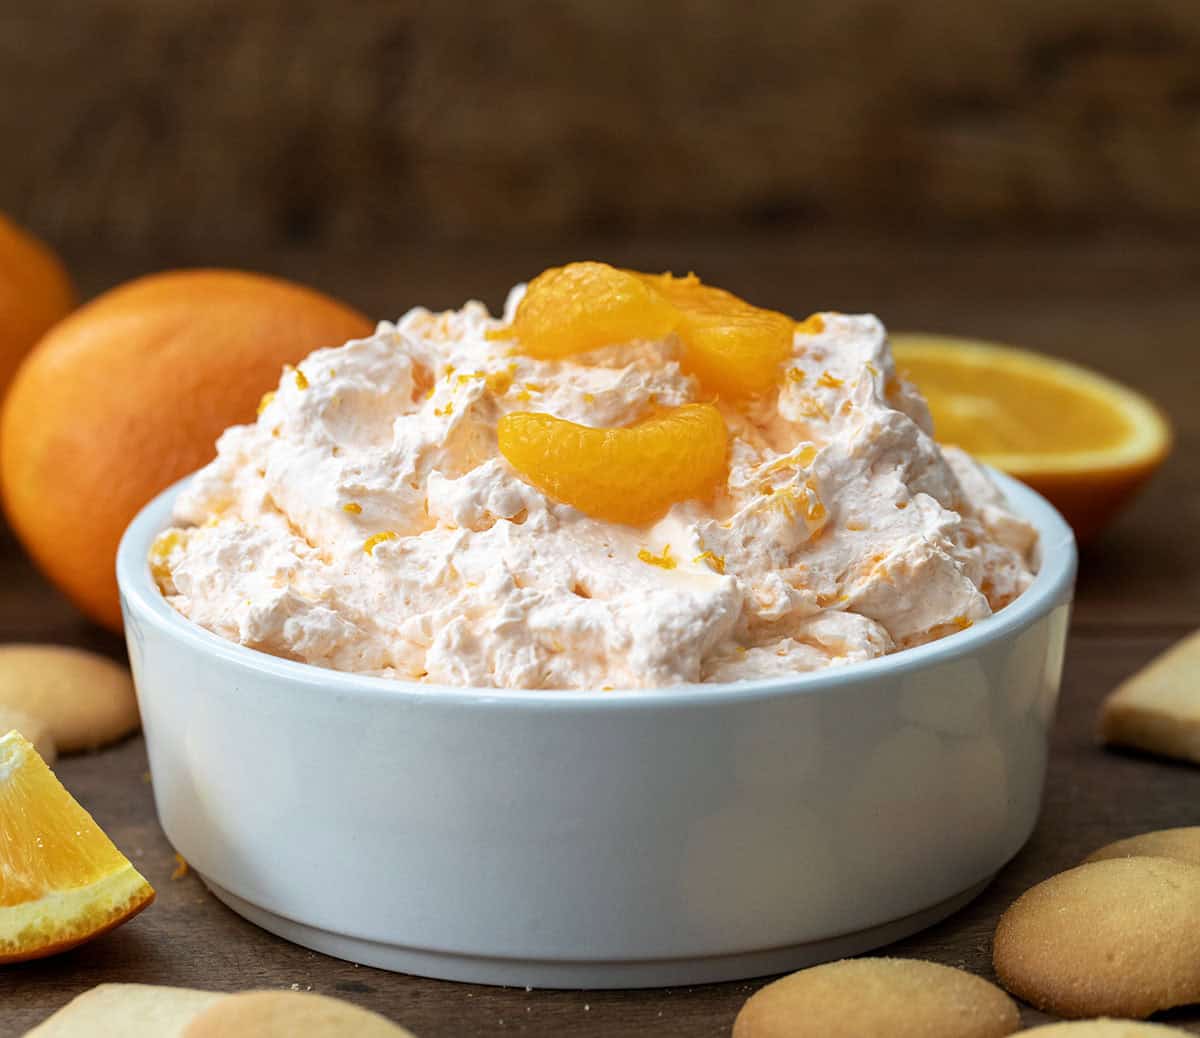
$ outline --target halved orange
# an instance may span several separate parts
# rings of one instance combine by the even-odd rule
[[[0,963],[39,958],[72,948],[121,924],[149,905],[155,897],[153,889],[64,788],[30,743],[15,730],[0,738]]]
[[[1140,393],[1087,369],[1031,351],[989,343],[928,334],[898,334],[890,337],[898,369],[916,384],[930,405],[937,440],[962,447],[980,460],[1018,478],[1043,494],[1064,514],[1081,542],[1095,536],[1165,460],[1171,445],[1171,428],[1161,411]]]

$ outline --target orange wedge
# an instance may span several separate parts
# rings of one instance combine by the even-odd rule
[[[1045,495],[1065,515],[1081,543],[1095,536],[1165,460],[1171,445],[1170,425],[1156,406],[1137,392],[1084,368],[1034,352],[1000,345],[927,334],[896,334],[891,339],[898,369],[917,385],[930,405],[938,441],[962,447],[980,460],[1014,476]]]
[[[570,505],[597,519],[638,525],[659,518],[676,502],[710,496],[725,475],[727,465],[728,436],[722,415],[713,404],[687,404],[623,428],[591,428],[543,413],[517,412],[503,416],[498,425],[499,448],[504,457],[522,477],[554,499]]]
[[[90,815],[71,797],[27,740],[14,730],[0,738],[0,963],[39,958],[72,948],[119,925],[149,905],[155,896],[152,888],[93,821]]]

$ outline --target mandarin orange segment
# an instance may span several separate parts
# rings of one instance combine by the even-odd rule
[[[675,330],[683,343],[685,367],[709,390],[732,399],[742,399],[766,392],[777,383],[781,366],[792,353],[796,322],[786,315],[751,305],[728,291],[703,284],[693,273],[679,279],[668,273],[650,274],[621,270],[599,262],[580,262],[546,271],[531,281],[510,328],[488,334],[493,339],[514,338],[520,351],[542,359],[564,357],[616,343],[660,338]]]
[[[668,334],[679,320],[673,307],[636,276],[603,263],[588,261],[547,270],[531,281],[517,309],[511,329],[492,334],[493,338],[515,336],[518,348],[524,353],[543,359],[560,358],[610,345],[641,339],[658,339]]]
[[[639,275],[643,281],[677,308],[681,315],[677,331],[683,343],[685,365],[709,389],[729,398],[741,399],[766,392],[778,382],[781,365],[791,356],[796,322],[787,315],[753,306],[728,291],[703,284],[693,273],[680,279],[666,273],[658,275]]]
[[[543,413],[515,412],[502,418],[497,429],[501,453],[521,476],[555,500],[574,506],[593,518],[638,525],[659,518],[676,502],[709,496],[725,477],[728,434],[720,412],[712,404],[688,404],[624,428],[591,428]]]
[[[148,905],[155,896],[152,888],[63,787],[32,746],[14,730],[0,739],[0,962],[38,958],[74,946],[120,924]]]

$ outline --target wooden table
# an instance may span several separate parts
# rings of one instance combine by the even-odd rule
[[[914,245],[907,243],[769,239],[752,241],[586,242],[567,248],[396,256],[367,264],[360,258],[283,254],[240,259],[242,264],[299,277],[345,296],[377,314],[392,315],[417,300],[447,306],[473,292],[496,304],[504,286],[549,262],[591,254],[648,267],[696,268],[711,279],[792,311],[874,309],[894,328],[925,328],[1018,341],[1092,365],[1150,392],[1171,415],[1179,437],[1175,454],[1148,490],[1100,541],[1084,553],[1042,818],[1032,840],[979,899],[951,919],[888,950],[893,954],[930,958],[990,976],[990,938],[998,916],[1017,894],[1108,841],[1148,829],[1200,823],[1200,768],[1098,748],[1092,735],[1097,704],[1113,684],[1200,623],[1200,344],[1200,248],[1123,240],[1068,244]],[[757,982],[630,992],[529,992],[432,981],[355,966],[288,944],[243,921],[212,898],[193,875],[173,880],[174,856],[156,821],[143,742],[136,737],[100,753],[63,759],[57,773],[158,889],[158,903],[127,926],[69,954],[0,971],[0,1035],[17,1035],[79,992],[103,981],[136,981],[227,989],[288,986],[341,996],[399,1020],[424,1038],[496,1034],[722,1036]],[[121,642],[85,623],[32,569],[8,534],[0,532],[0,641],[66,641],[122,656]],[[76,257],[85,289],[95,291],[141,270],[181,262],[238,263],[233,254],[198,257],[105,255],[102,266]],[[1199,1006],[1164,1015],[1180,1026],[1200,1034]],[[1027,1024],[1047,1018],[1026,1008]]]

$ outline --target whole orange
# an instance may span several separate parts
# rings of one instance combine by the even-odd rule
[[[298,362],[313,350],[372,333],[372,323],[357,311],[314,290],[279,279],[236,271],[200,270],[154,274],[113,289],[75,312],[46,335],[20,368],[0,416],[0,488],[11,525],[39,567],[87,616],[119,632],[121,620],[114,570],[116,551],[125,526],[155,494],[212,458],[216,439],[228,426],[253,419],[260,396],[278,382],[282,364]]]
[[[65,268],[56,256],[40,242],[0,214],[0,401],[20,362],[43,334],[72,308],[75,302],[75,294]]]

